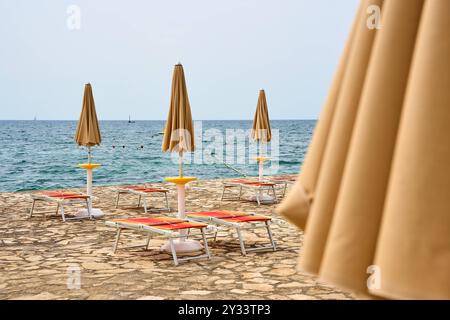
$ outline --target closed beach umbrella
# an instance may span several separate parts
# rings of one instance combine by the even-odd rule
[[[298,180],[277,210],[304,231],[304,240],[299,266],[305,271],[316,274],[322,279],[362,294],[395,299],[450,299],[450,90],[450,0],[362,0],[359,10],[323,110],[318,122]],[[375,6],[381,7],[382,19],[380,29],[368,28],[368,8]]]
[[[101,144],[101,135],[98,122],[92,90],[91,84],[89,83],[85,85],[82,109],[80,117],[78,123],[75,135],[75,141],[78,145],[88,147],[89,153],[89,163],[91,162],[90,151],[90,147]]]
[[[87,195],[92,196],[93,169],[100,166],[100,164],[95,164],[91,163],[91,147],[101,143],[101,136],[95,106],[91,84],[89,83],[85,85],[82,109],[79,121],[78,122],[75,137],[75,142],[80,146],[84,146],[88,148],[88,164],[80,164],[79,166],[87,171]],[[89,212],[82,210],[78,212],[78,216],[94,216],[99,217],[103,215],[101,209],[92,209],[92,201],[90,201],[90,208]]]
[[[257,104],[256,111],[254,117],[252,131],[252,135],[253,139],[259,142],[261,141],[266,142],[270,142],[272,136],[271,131],[269,119],[268,110],[265,92],[264,90],[260,90]]]
[[[254,117],[252,129],[252,137],[257,143],[259,145],[258,151],[259,155],[257,158],[259,165],[259,180],[262,180],[263,176],[263,167],[264,161],[268,158],[262,157],[262,150],[259,150],[260,148],[262,149],[262,143],[270,142],[272,137],[267,104],[265,92],[264,90],[260,90],[257,104],[256,111]]]
[[[195,149],[194,134],[191,111],[189,101],[184,73],[183,66],[180,64],[176,64],[174,70],[173,75],[169,114],[165,125],[161,151],[178,152],[180,156],[180,177],[183,176],[182,157],[184,152],[193,152]]]
[[[178,152],[180,160],[179,177],[168,177],[164,179],[177,185],[178,218],[186,219],[185,198],[185,185],[188,183],[197,179],[196,177],[189,177],[183,176],[182,158],[184,152],[193,152],[195,149],[193,124],[183,67],[179,62],[174,68],[172,83],[169,114],[165,125],[162,146],[162,151]],[[198,241],[184,237],[172,243],[176,252],[189,252],[201,250],[202,246]],[[171,246],[170,242],[166,242],[161,249],[171,253]],[[187,236],[187,232],[183,229],[179,234]]]

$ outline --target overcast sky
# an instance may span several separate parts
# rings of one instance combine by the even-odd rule
[[[126,0],[38,0],[0,0],[0,119],[78,119],[81,107],[84,83],[91,82],[99,118],[104,120],[127,119],[129,114],[135,120],[165,120],[168,109],[173,65],[180,61],[184,66],[190,101],[194,119],[252,119],[260,88],[265,88],[271,119],[315,119],[320,112],[358,5],[359,0],[220,0],[170,0],[164,1]],[[80,30],[67,27],[69,5],[77,5],[80,9]]]

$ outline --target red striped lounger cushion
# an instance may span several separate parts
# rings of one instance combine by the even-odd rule
[[[248,185],[261,186],[272,186],[275,184],[271,182],[256,181],[248,180],[243,180],[237,179],[239,180],[232,180],[231,183],[235,183]]]
[[[243,217],[238,217],[224,218],[223,220],[231,222],[249,222],[264,221],[268,221],[272,219],[270,217],[260,216],[241,216]]]
[[[271,180],[276,181],[289,181],[293,182],[296,181],[297,178],[296,177],[288,176],[277,176],[279,177],[274,177],[270,178]]]
[[[194,212],[188,213],[189,216],[208,217],[212,217],[220,219],[231,218],[241,216],[246,216],[249,214],[244,213],[228,211],[205,211],[203,212]]]
[[[40,195],[54,198],[65,199],[84,199],[90,197],[86,195],[76,194],[77,193],[62,192],[45,192],[43,193],[37,194]]]
[[[142,224],[162,229],[171,230],[179,229],[200,228],[206,227],[207,225],[200,223],[195,223],[187,222],[184,220],[176,218],[164,217],[157,217],[153,218],[137,218],[123,219],[113,220],[113,222],[125,223],[134,224]]]
[[[169,191],[168,189],[156,188],[149,188],[142,186],[125,186],[120,188],[125,189],[126,189],[143,192],[145,193],[160,192],[164,193]]]
[[[147,193],[159,192],[164,193],[170,191],[166,189],[150,188],[146,188],[144,189],[140,189],[136,190],[139,191]]]
[[[252,215],[245,213],[241,212],[229,211],[213,211],[209,212],[205,211],[206,212],[196,212],[188,213],[189,216],[196,217],[212,217],[223,220],[231,222],[238,222],[267,221],[272,219],[269,217],[256,215]]]
[[[157,228],[161,229],[172,230],[186,229],[195,228],[203,228],[208,226],[206,224],[189,222],[181,222],[183,223],[179,223],[162,225],[157,226]]]

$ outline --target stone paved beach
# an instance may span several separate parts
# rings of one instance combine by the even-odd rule
[[[123,232],[118,252],[114,256],[111,252],[116,230],[104,225],[105,220],[127,217],[144,217],[143,208],[136,208],[137,197],[124,195],[118,209],[114,208],[115,193],[113,187],[94,187],[95,200],[93,205],[107,213],[103,219],[62,222],[61,218],[48,213],[45,222],[41,213],[28,220],[28,213],[31,203],[29,193],[0,193],[0,299],[354,299],[353,295],[317,281],[314,277],[296,271],[296,265],[303,234],[272,211],[276,205],[262,205],[258,207],[254,202],[238,201],[220,201],[222,180],[192,182],[187,192],[187,210],[204,210],[225,209],[259,213],[271,216],[279,221],[273,225],[273,233],[279,249],[275,252],[250,253],[242,257],[236,236],[220,231],[217,243],[210,245],[212,259],[193,261],[174,266],[170,255],[159,251],[160,245],[166,241],[162,238],[153,239],[147,252],[143,247],[125,248],[145,244],[145,235],[129,231]],[[266,240],[265,229],[245,233],[249,246]],[[171,190],[169,196],[171,207],[176,209],[176,195],[173,185],[162,184]],[[55,206],[40,204],[35,210],[54,211]],[[73,281],[73,270],[80,270],[80,287]],[[151,205],[163,206],[162,198],[155,198]],[[76,206],[67,208],[70,213],[77,210]],[[78,188],[69,191],[84,191]]]

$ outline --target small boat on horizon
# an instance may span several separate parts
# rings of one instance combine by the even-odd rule
[[[128,124],[129,122],[129,124],[134,123],[136,122],[131,120],[131,116],[129,116]]]

